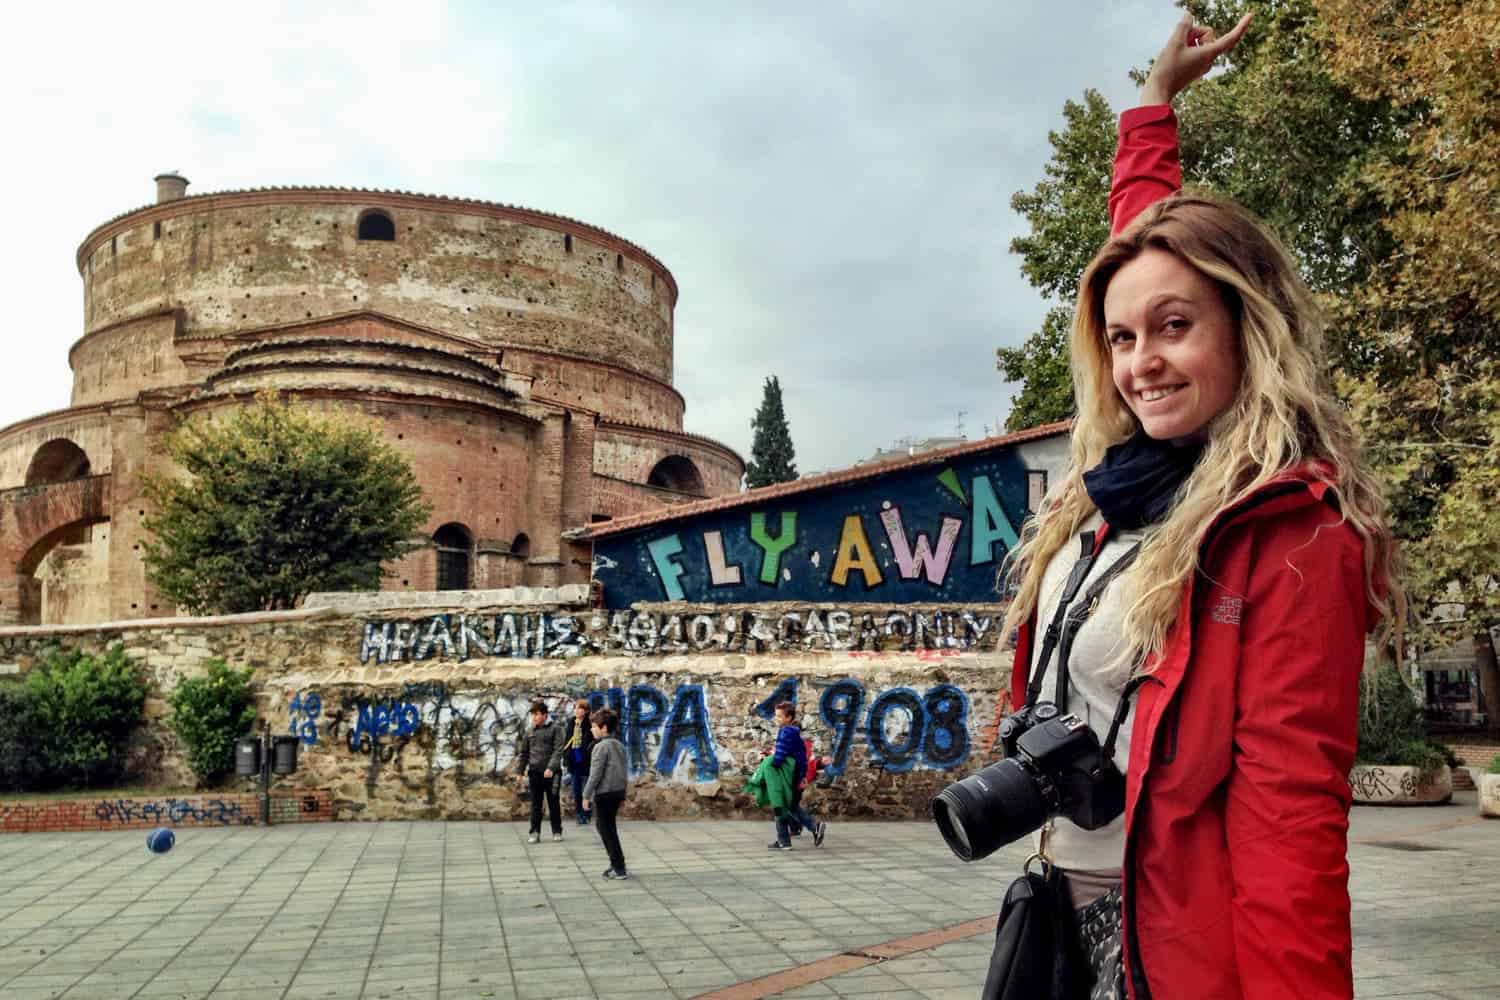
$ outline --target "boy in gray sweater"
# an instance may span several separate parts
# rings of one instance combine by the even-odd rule
[[[626,749],[617,737],[618,715],[610,709],[602,709],[592,714],[591,721],[596,743],[592,751],[588,780],[584,790],[584,809],[592,808],[599,834],[608,853],[611,866],[602,873],[605,879],[629,879],[615,821],[625,798],[628,781]]]
[[[530,706],[531,729],[520,735],[516,757],[523,781],[529,783],[530,801],[530,831],[528,843],[539,844],[544,796],[548,807],[553,842],[563,840],[559,788],[557,778],[560,772],[564,740],[560,727],[548,720],[548,708],[544,701],[536,700]]]

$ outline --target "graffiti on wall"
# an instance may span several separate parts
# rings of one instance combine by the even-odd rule
[[[704,513],[626,535],[595,539],[594,578],[602,583],[608,608],[627,608],[640,602],[751,603],[774,601],[842,602],[867,599],[887,603],[997,601],[997,572],[1006,554],[1015,547],[1028,505],[1029,474],[1015,449],[957,459],[945,466],[899,470],[874,479],[802,493],[773,508]]]
[[[106,823],[128,824],[138,820],[160,823],[179,824],[189,821],[206,825],[255,825],[256,816],[243,811],[239,802],[215,798],[206,800],[168,798],[143,800],[133,799],[100,800],[94,807],[94,814],[99,821]]]
[[[334,708],[316,691],[296,691],[289,703],[289,730],[309,748],[326,746],[387,761],[412,742],[429,752],[434,770],[459,770],[461,780],[497,778],[515,769],[517,744],[526,725],[531,696],[455,692],[443,683],[412,684],[391,699],[348,698]],[[868,765],[895,773],[921,768],[946,771],[963,763],[970,753],[969,698],[958,686],[942,683],[921,691],[900,685],[871,693],[859,679],[847,677],[821,684],[815,717],[810,710],[804,721],[831,761],[826,773],[835,777],[850,768],[856,747],[863,747]],[[669,692],[650,684],[544,695],[554,719],[565,719],[575,698],[585,698],[593,708],[608,707],[616,711],[632,777],[651,771],[667,779],[689,783],[717,780],[726,754],[713,732],[706,685],[686,682]],[[786,677],[750,715],[770,721],[775,703],[798,700],[798,679]],[[775,735],[767,724],[763,735]]]
[[[945,771],[962,763],[969,754],[969,700],[962,690],[952,684],[938,684],[922,694],[909,687],[888,688],[869,700],[864,684],[850,676],[825,685],[818,700],[818,719],[828,731],[830,744],[826,752],[831,761],[825,771],[836,776],[848,769],[851,751],[861,737],[871,765],[902,773],[918,766]],[[797,704],[798,678],[786,678],[754,710],[763,718],[772,719],[776,705],[785,700]]]
[[[813,607],[783,612],[754,611],[690,614],[619,610],[586,618],[566,614],[514,613],[487,616],[445,613],[412,620],[365,621],[359,652],[360,663],[384,664],[438,659],[463,660],[481,657],[575,657],[583,655],[656,655],[695,652],[756,653],[828,650],[832,651],[925,650],[983,651],[998,647],[998,623],[993,606],[964,609],[863,612],[851,609]]]

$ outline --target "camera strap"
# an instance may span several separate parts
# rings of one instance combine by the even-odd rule
[[[1028,686],[1025,704],[1033,705],[1040,696],[1043,680],[1054,653],[1061,643],[1063,648],[1058,671],[1055,703],[1061,709],[1065,703],[1068,685],[1067,660],[1074,634],[1094,611],[1100,597],[1109,584],[1133,562],[1139,550],[1139,542],[1134,545],[1103,572],[1074,607],[1078,592],[1100,554],[1108,544],[1110,535],[1096,548],[1096,532],[1086,531],[1079,536],[1081,551],[1064,584],[1052,620],[1044,633],[1042,647]]]
[[[1046,628],[1038,661],[1027,690],[1025,705],[1034,704],[1040,695],[1042,681],[1061,634],[1062,626],[1069,605],[1073,600],[1097,557],[1094,532],[1087,531],[1080,534],[1081,553],[1065,582],[1052,620]]]
[[[1070,679],[1070,659],[1072,646],[1079,630],[1088,620],[1096,609],[1104,592],[1117,577],[1129,568],[1138,554],[1140,546],[1138,541],[1103,572],[1078,599],[1067,608],[1063,620],[1058,643],[1058,664],[1056,673],[1054,703],[1061,710],[1066,704]]]

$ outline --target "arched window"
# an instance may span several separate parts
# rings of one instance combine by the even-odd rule
[[[528,558],[530,554],[530,545],[529,538],[524,532],[517,534],[511,544],[511,554],[523,558]]]
[[[85,477],[90,474],[90,462],[85,452],[70,440],[59,438],[44,443],[33,456],[26,474],[25,486],[64,482]]]
[[[442,525],[435,533],[433,539],[437,557],[436,590],[462,590],[469,589],[472,546],[472,537],[467,528],[457,522]]]
[[[389,241],[395,241],[395,225],[391,217],[383,211],[371,209],[365,212],[358,220],[357,235],[358,240]]]
[[[702,477],[695,464],[689,459],[680,455],[672,455],[659,461],[649,475],[647,485],[686,493],[701,494],[705,492]]]

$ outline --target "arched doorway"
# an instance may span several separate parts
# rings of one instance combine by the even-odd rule
[[[463,590],[470,589],[473,546],[472,535],[466,527],[458,523],[448,523],[439,528],[432,537],[437,557],[435,590]]]
[[[16,567],[18,591],[17,625],[64,624],[109,620],[108,518],[88,518],[59,526],[36,540],[22,556]]]

